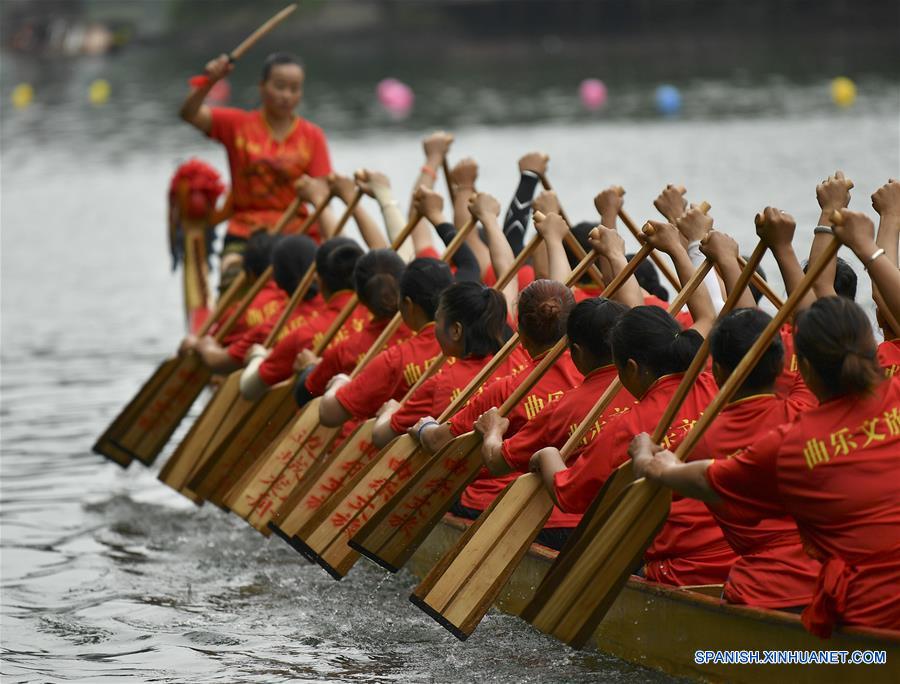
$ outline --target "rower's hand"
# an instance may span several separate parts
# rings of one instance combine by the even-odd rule
[[[386,414],[391,415],[401,406],[400,402],[394,399],[389,399],[378,409],[376,413],[376,417],[380,417]]]
[[[326,386],[326,391],[337,391],[341,387],[347,384],[351,381],[349,376],[343,373],[339,373],[332,377],[328,382]]]
[[[539,212],[547,216],[552,213],[561,214],[561,207],[555,191],[549,190],[544,190],[533,200],[532,205],[533,212]]]
[[[601,219],[609,217],[615,217],[621,209],[623,205],[623,199],[625,192],[621,186],[612,186],[603,190],[594,197],[594,205],[601,217]]]
[[[888,183],[880,187],[872,196],[872,205],[876,212],[884,219],[891,217],[895,219],[900,219],[900,181],[893,179],[889,179]]]
[[[198,340],[197,336],[192,334],[187,334],[180,344],[177,352],[179,356],[184,356],[194,350]]]
[[[666,450],[661,446],[653,442],[649,434],[644,432],[635,436],[629,446],[628,453],[632,460],[633,469],[637,478],[653,476],[659,466],[677,462],[673,453]]]
[[[737,242],[730,236],[720,231],[712,230],[700,241],[700,250],[702,254],[710,259],[716,264],[726,264],[733,265],[737,260],[739,256],[739,247]]]
[[[557,213],[553,212],[546,214],[536,210],[533,217],[534,224],[536,229],[545,240],[553,240],[561,242],[569,232],[569,227],[563,218]]]
[[[204,69],[205,75],[214,83],[224,78],[232,72],[234,68],[234,63],[230,61],[227,54],[222,54],[207,63]]]
[[[311,349],[304,349],[296,356],[293,366],[293,370],[297,373],[301,373],[309,366],[318,364],[321,360]]]
[[[454,139],[452,134],[442,130],[439,130],[426,137],[423,141],[423,146],[427,162],[433,170],[437,171],[444,159]]]
[[[355,181],[357,186],[366,194],[377,199],[380,192],[390,191],[390,183],[389,179],[384,173],[369,169],[360,169],[355,172]]]
[[[474,424],[474,429],[482,435],[496,434],[501,436],[505,434],[508,428],[510,423],[509,419],[501,415],[497,407],[493,407],[481,414]]]
[[[845,177],[842,171],[838,170],[834,175],[830,176],[816,187],[816,197],[822,211],[823,225],[830,225],[829,218],[832,212],[843,209],[848,206],[850,199],[850,189],[854,186],[853,182]]]
[[[796,227],[796,223],[791,215],[774,207],[768,206],[755,216],[756,234],[768,247],[774,254],[785,248],[791,248]]]
[[[420,443],[423,429],[427,433],[429,429],[433,429],[439,427],[439,425],[434,417],[429,415],[421,418],[411,427],[407,429],[407,434]]]
[[[683,186],[677,186],[670,183],[653,202],[658,211],[671,223],[673,223],[684,214],[687,205],[684,197],[686,190]]]
[[[431,190],[424,186],[420,186],[415,192],[413,196],[413,206],[416,212],[421,216],[425,217],[432,225],[437,226],[445,222],[443,211],[443,199],[440,194]]]
[[[616,230],[606,227],[602,225],[598,225],[589,233],[588,238],[595,252],[606,257],[619,256],[625,257],[625,244],[624,239],[620,236]]]
[[[498,217],[500,212],[500,205],[497,199],[485,192],[479,192],[469,197],[468,206],[469,210],[472,216],[483,223],[487,220]]]
[[[677,220],[675,226],[688,243],[700,241],[709,233],[713,225],[713,219],[710,215],[706,214],[696,205],[693,205],[681,216]]]
[[[330,173],[327,178],[328,187],[333,194],[342,200],[345,204],[349,205],[356,193],[357,186],[353,178],[335,173]]]
[[[878,248],[875,242],[875,229],[872,221],[865,213],[846,210],[841,211],[841,223],[833,226],[833,231],[838,240],[853,251],[863,261],[869,258]]]
[[[462,191],[466,190],[473,191],[478,173],[478,166],[475,160],[470,157],[466,157],[458,162],[450,171],[450,181],[455,190]]]
[[[672,224],[658,221],[648,221],[643,228],[642,231],[647,242],[656,249],[670,255],[684,249],[681,236],[677,229]]]
[[[545,447],[532,455],[529,460],[529,472],[542,473],[542,466],[545,461],[549,462],[561,462],[561,457],[558,449],[554,447]]]
[[[317,205],[321,205],[328,197],[330,192],[327,179],[319,177],[312,177],[304,174],[295,182],[294,186],[298,196],[302,200]]]
[[[549,160],[549,156],[545,153],[534,151],[536,152],[529,152],[519,159],[518,164],[520,173],[531,172],[541,177],[545,176],[547,169]]]

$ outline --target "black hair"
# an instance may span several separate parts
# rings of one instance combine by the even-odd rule
[[[353,288],[353,273],[355,265],[363,254],[363,250],[354,240],[344,237],[335,237],[326,241],[319,247],[315,257],[317,274],[323,286],[330,293]]]
[[[621,370],[629,359],[634,360],[640,367],[649,369],[657,378],[669,374],[683,372],[687,369],[703,342],[703,338],[696,330],[682,330],[679,324],[665,311],[659,307],[642,305],[632,308],[621,317],[614,326],[610,336],[614,362]]]
[[[735,369],[771,321],[771,316],[756,308],[739,308],[720,318],[710,332],[710,349],[713,360],[729,372]],[[784,350],[780,335],[776,335],[746,379],[742,386],[744,390],[770,391],[783,368],[784,362]]]
[[[483,357],[497,352],[507,340],[510,332],[506,322],[508,313],[505,298],[499,291],[489,288],[482,284],[468,281],[451,284],[441,295],[439,305],[447,324],[460,323],[463,327],[463,357]]]
[[[590,233],[597,224],[587,221],[583,221],[571,227],[570,231],[582,247],[586,253],[590,253],[593,248],[589,241],[588,237]],[[573,270],[579,264],[580,260],[574,252],[573,252],[565,242],[563,244],[570,266]],[[586,272],[579,281],[581,283],[594,282]]]
[[[395,251],[386,248],[372,250],[363,255],[357,262],[353,273],[354,287],[360,301],[378,319],[387,319],[396,313],[399,293],[399,282],[405,268],[405,262]]]
[[[571,289],[555,280],[539,279],[531,283],[520,293],[517,306],[519,328],[532,342],[543,347],[551,345],[558,341],[565,333],[568,315],[576,304]]]
[[[272,263],[272,253],[275,242],[274,236],[264,229],[260,229],[251,234],[247,241],[245,249],[243,253],[243,262],[245,270],[252,276],[259,276]]]
[[[751,281],[749,284],[749,288],[752,296],[757,304],[759,303],[763,296],[763,294]],[[767,276],[762,266],[758,265],[755,270],[757,274],[763,281],[767,280]],[[744,262],[749,260],[747,256],[743,256]]]
[[[296,289],[304,275],[315,261],[316,255],[316,244],[310,237],[303,235],[290,235],[277,238],[272,253],[272,261],[274,280],[282,290],[291,293]],[[306,299],[312,298],[318,292],[314,284],[306,294]]]
[[[643,259],[636,269],[634,275],[640,287],[651,295],[655,296],[665,302],[669,302],[669,292],[661,283],[657,269],[649,259]],[[626,257],[629,262],[635,257],[635,254],[627,254]]]
[[[840,296],[817,299],[814,304],[796,316],[794,332],[794,346],[798,357],[806,360],[813,367],[831,395],[868,394],[883,378],[883,373],[877,361],[875,340],[870,322],[861,308],[851,300]]]
[[[440,296],[443,291],[453,283],[453,275],[448,265],[442,261],[428,257],[421,257],[413,260],[406,267],[400,280],[400,298],[408,298],[415,304],[420,307],[430,320],[434,320]]]
[[[835,293],[840,296],[855,302],[858,282],[858,278],[854,270],[845,260],[840,257],[836,257],[836,267],[833,286]],[[805,274],[808,269],[808,261],[802,266]]]
[[[261,82],[267,81],[271,74],[272,69],[277,66],[286,65],[296,65],[302,69],[303,65],[299,58],[294,54],[286,52],[276,52],[268,55],[263,64],[261,76]]]
[[[576,305],[569,314],[566,327],[569,344],[577,344],[588,352],[604,365],[612,362],[611,331],[619,319],[629,310],[627,306],[604,297],[595,297],[584,300]]]

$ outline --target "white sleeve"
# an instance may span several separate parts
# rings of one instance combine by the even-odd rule
[[[717,315],[723,308],[725,303],[723,298],[722,291],[718,275],[714,267],[708,273],[704,279],[704,283],[710,295],[714,309]],[[706,258],[699,249],[700,241],[695,241],[688,244],[687,251],[690,259],[695,268],[699,268]]]

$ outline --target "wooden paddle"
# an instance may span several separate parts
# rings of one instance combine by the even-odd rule
[[[180,492],[185,486],[188,478],[202,457],[203,450],[213,437],[221,421],[239,395],[240,370],[229,375],[207,404],[160,473],[159,479]],[[332,197],[330,194],[306,219],[299,230],[299,234],[304,234],[318,218],[328,205]],[[298,199],[296,205],[292,204],[282,216],[275,228],[280,230],[291,218],[299,204]],[[277,328],[287,320],[286,309],[292,305],[289,301],[276,326]]]
[[[349,541],[350,546],[388,570],[395,572],[407,561],[465,487],[476,477],[482,466],[481,449],[482,434],[470,432],[454,439],[439,451],[383,506],[369,519]],[[524,398],[544,373],[566,349],[567,340],[564,336],[545,355],[541,361],[499,408],[500,415],[505,416]],[[604,290],[603,296],[612,293],[629,277],[654,248],[646,243],[631,261]],[[578,281],[597,255],[593,253],[586,256],[571,273],[566,284],[570,287]]]
[[[595,532],[580,539],[581,552],[569,559],[565,573],[556,573],[551,569],[523,616],[538,628],[578,648],[588,641],[621,588],[666,519],[672,494],[665,488],[641,479],[630,484],[607,510],[598,510],[604,519]],[[713,401],[676,449],[676,457],[685,458],[715,418],[743,383],[789,317],[838,250],[839,242],[833,238],[819,257],[812,262],[807,273],[728,379]],[[840,214],[835,211],[834,222],[840,222]]]
[[[278,25],[297,9],[297,3],[292,3],[277,13],[264,23],[234,49],[228,54],[229,62],[235,62],[239,59],[260,40],[274,29]]]
[[[498,596],[506,582],[545,524],[553,509],[553,502],[538,475],[531,474],[520,477],[505,489],[428,574],[410,596],[410,600],[457,637],[464,640],[472,633]],[[561,449],[560,455],[567,462],[622,388],[621,382],[617,378],[606,389]],[[707,259],[690,279],[669,307],[670,314],[679,312],[712,267],[712,263]]]
[[[315,452],[304,453],[304,460],[311,460],[312,465],[293,485],[283,503],[277,510],[278,525],[282,533],[298,529],[340,488],[344,481],[368,463],[380,451],[372,443],[375,419],[371,418],[358,425],[337,451],[328,453],[329,444]],[[413,395],[424,382],[438,372],[447,358],[441,354],[428,364],[426,370],[407,391],[401,402]],[[476,222],[474,217],[463,226],[448,246],[441,259],[449,261],[475,226]],[[268,520],[254,519],[254,526],[268,525]]]
[[[98,441],[95,447],[108,451],[116,462],[136,458],[146,464],[151,464],[209,379],[195,354],[189,354],[183,357],[171,357],[161,365]],[[251,295],[244,297],[236,312],[217,330],[216,338],[221,341],[243,314],[258,290]],[[243,273],[236,279],[236,287],[228,289],[221,299],[223,312],[246,282]],[[280,232],[300,206],[300,198],[295,198],[283,214],[273,231]],[[264,279],[258,279],[252,288],[262,288],[269,276]],[[302,228],[301,232],[305,231],[318,215],[318,211]],[[205,335],[211,326],[205,325],[200,332],[200,336]],[[155,427],[156,435],[148,435]],[[212,319],[220,317],[218,313]]]
[[[318,506],[300,528],[293,522],[278,527],[279,534],[289,537],[288,542],[312,560],[319,562],[336,580],[344,577],[360,555],[345,544],[350,534],[342,525],[364,508],[370,513],[376,504],[369,500],[360,506],[360,501],[369,493],[383,495],[385,490],[393,491],[428,459],[417,442],[408,435],[400,435],[382,450],[354,477],[344,477],[342,487]],[[496,370],[517,344],[516,339],[510,339],[449,404],[437,420],[444,421],[462,408],[480,387],[496,374]],[[543,238],[537,233],[493,287],[502,291],[512,280]],[[354,525],[358,526],[361,521],[357,515]]]
[[[234,404],[231,414],[224,419],[216,437],[217,443],[209,448],[203,464],[193,475],[188,486],[197,495],[221,505],[221,498],[234,483],[231,477],[232,471],[243,458],[251,458],[259,453],[289,421],[297,410],[292,398],[293,377],[274,385],[259,401],[242,398]],[[316,266],[313,261],[284,312],[282,318],[270,334],[264,345],[268,350],[277,343],[294,310],[306,297],[315,280]],[[332,238],[340,235],[362,196],[362,191],[358,189],[336,225]],[[335,328],[336,333],[357,306],[358,300],[355,293],[337,316],[340,322]]]
[[[225,503],[232,512],[246,519],[265,534],[269,517],[274,509],[282,503],[293,483],[304,474],[312,462],[314,455],[323,451],[338,433],[339,428],[324,428],[319,423],[319,404],[322,397],[316,397],[301,409],[300,413],[265,450],[246,472],[225,499]],[[354,369],[351,380],[373,359],[378,355],[402,324],[402,316],[397,312]],[[421,218],[414,214],[393,241],[392,248],[396,250],[405,242]],[[299,459],[301,450],[311,438],[310,448],[315,452],[305,460]],[[265,522],[258,524],[255,520],[260,516],[265,517]],[[285,479],[281,477],[287,470],[290,474]]]

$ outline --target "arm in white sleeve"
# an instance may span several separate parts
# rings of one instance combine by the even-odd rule
[[[399,206],[398,202],[394,199],[390,188],[379,188],[375,189],[375,195],[381,209],[389,238],[392,244],[407,222]],[[412,241],[407,239],[396,252],[407,262],[415,257]]]
[[[240,392],[243,398],[249,401],[256,401],[266,394],[270,387],[260,378],[258,370],[263,361],[265,360],[266,354],[260,353],[254,353],[251,357],[247,365],[241,374],[239,384]]]
[[[722,293],[722,288],[717,274],[715,268],[711,268],[704,279],[704,283],[708,291],[717,315],[724,306],[724,299]],[[687,252],[692,263],[695,268],[699,268],[706,258],[699,249],[700,241],[689,242]]]

